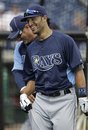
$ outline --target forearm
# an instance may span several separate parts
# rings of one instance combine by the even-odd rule
[[[84,112],[88,117],[88,104],[87,91],[86,82],[83,70],[79,70],[81,71],[77,71],[76,74],[76,85],[78,88],[77,92],[78,94],[78,99],[80,107],[83,113]]]
[[[78,97],[83,97],[87,96],[87,92],[86,83],[85,77],[83,69],[79,69],[81,70],[77,70],[75,74],[76,81],[77,91]]]
[[[75,73],[76,85],[78,88],[85,88],[86,86],[86,82],[84,72],[82,68],[81,70],[77,70]]]
[[[16,81],[17,86],[19,89],[19,90],[23,87],[25,86],[25,82],[23,78],[23,70],[13,70],[12,72],[14,77],[15,83]]]
[[[20,96],[20,103],[22,110],[26,111],[24,112],[29,112],[30,109],[32,109],[32,103],[34,102],[35,98],[33,95],[30,95],[34,93],[35,89],[35,81],[30,80],[27,84],[27,86],[23,87],[24,88],[20,90],[21,95]]]
[[[35,91],[35,81],[32,81],[32,80],[28,82],[26,87],[21,90],[20,93],[24,93],[28,95],[30,95],[34,93]]]

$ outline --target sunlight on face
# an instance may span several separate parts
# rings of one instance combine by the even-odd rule
[[[38,34],[40,32],[41,28],[43,25],[43,17],[41,16],[38,16],[28,19],[28,22],[29,26],[33,32],[34,34]]]

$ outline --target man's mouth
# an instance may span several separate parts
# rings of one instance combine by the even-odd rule
[[[37,28],[34,26],[32,26],[31,29],[33,31]]]

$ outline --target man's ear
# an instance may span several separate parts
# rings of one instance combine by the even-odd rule
[[[46,22],[48,18],[45,14],[43,17],[45,20]]]

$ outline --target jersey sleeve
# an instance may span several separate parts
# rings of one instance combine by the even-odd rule
[[[16,46],[14,52],[14,64],[12,70],[13,71],[14,70],[18,70],[16,69],[20,70],[23,70],[23,65],[22,58],[19,52],[19,48],[21,44],[20,43],[16,44]]]
[[[23,72],[24,76],[24,79],[26,83],[30,80],[35,80],[35,77],[32,66],[30,59],[28,55],[28,51],[26,54],[24,65],[24,69],[23,67],[24,74]]]
[[[23,78],[23,70],[13,70],[12,72],[14,77],[15,83],[16,81],[17,86],[19,89],[19,90],[23,87],[25,86],[25,82]]]
[[[65,52],[66,51],[65,57],[67,60],[67,62],[72,70],[75,70],[76,67],[84,63],[83,62],[78,46],[77,48],[77,46],[75,42],[72,38],[68,36],[68,40],[66,39],[67,40],[67,44],[66,45],[65,44],[66,48]]]

